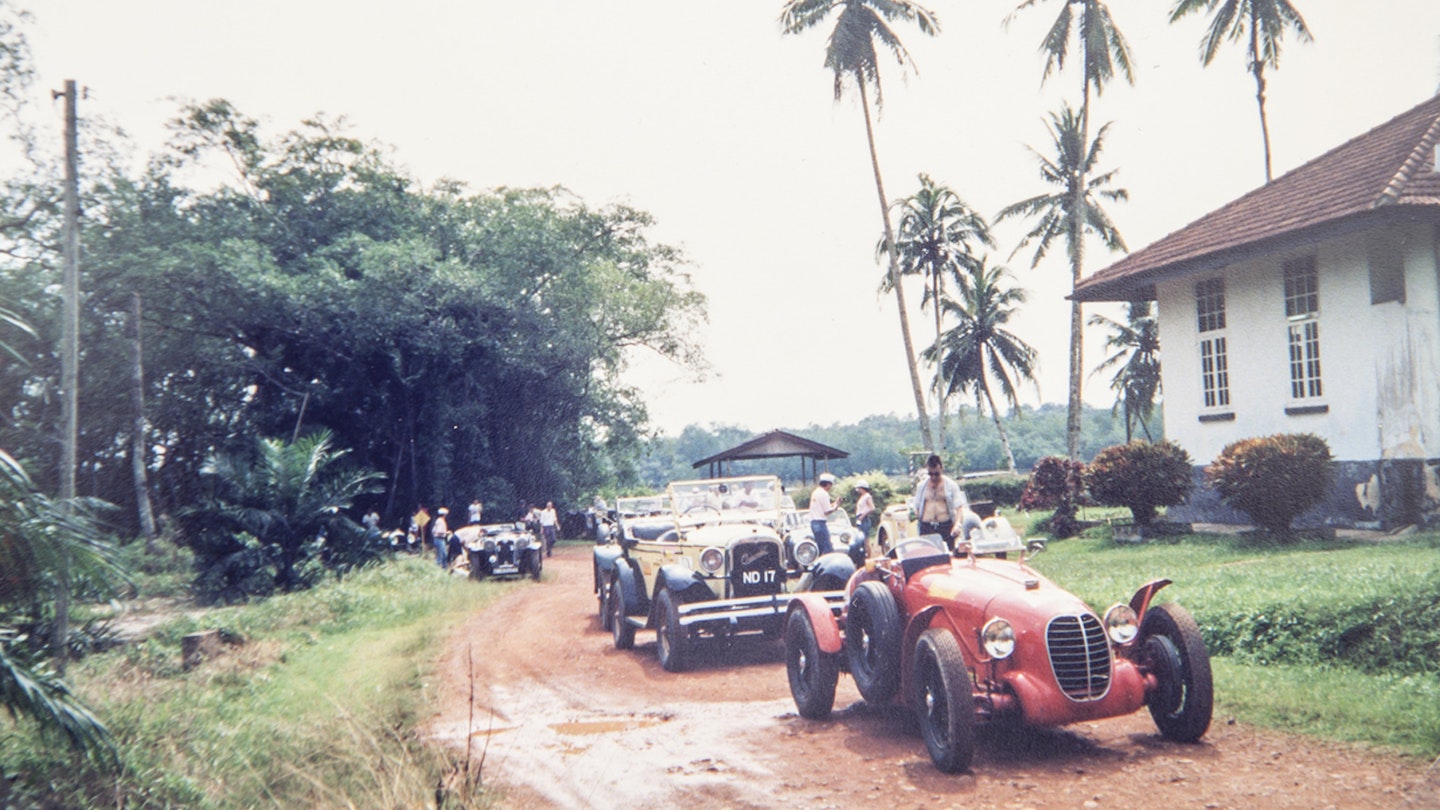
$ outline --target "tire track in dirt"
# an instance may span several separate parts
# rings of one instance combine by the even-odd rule
[[[484,781],[503,787],[507,809],[683,807],[703,809],[791,807],[844,810],[863,808],[1092,808],[1148,806],[1205,808],[1374,808],[1378,810],[1440,810],[1440,776],[1408,761],[1236,724],[1219,715],[1204,741],[1193,746],[1160,738],[1146,713],[1052,730],[984,735],[971,772],[953,777],[934,770],[906,710],[864,705],[847,676],[841,678],[833,720],[815,723],[794,715],[779,643],[756,640],[708,646],[691,671],[674,675],[658,667],[652,631],[641,631],[634,650],[617,652],[596,618],[589,545],[563,545],[548,562],[542,584],[518,583],[447,641],[439,663],[438,705],[429,730],[435,739],[484,759]]]

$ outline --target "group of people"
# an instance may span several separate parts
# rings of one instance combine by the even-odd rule
[[[962,513],[969,506],[965,493],[954,479],[945,474],[943,461],[939,455],[931,454],[927,459],[925,480],[917,485],[910,505],[919,520],[919,534],[938,534],[952,544],[962,525]],[[831,493],[836,480],[833,475],[826,473],[819,476],[817,488],[811,493],[808,513],[813,537],[822,555],[834,551],[827,518],[840,506]],[[858,493],[854,520],[866,539],[877,521],[877,512],[868,482],[863,479],[855,483],[854,488]]]
[[[463,551],[462,544],[450,528],[448,507],[439,507],[433,517],[425,504],[420,504],[412,516],[408,530],[412,545],[418,545],[428,539],[434,549],[437,566],[447,568]],[[516,519],[525,523],[530,530],[543,539],[547,556],[551,553],[557,534],[558,519],[553,502],[549,502],[543,507],[522,502]],[[467,525],[481,525],[484,514],[483,504],[479,498],[474,498],[467,508]],[[374,515],[377,526],[379,517]],[[367,527],[370,516],[366,515]]]

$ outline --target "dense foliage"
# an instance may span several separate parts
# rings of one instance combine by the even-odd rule
[[[1076,515],[1085,493],[1085,467],[1083,463],[1059,456],[1047,456],[1036,463],[1020,499],[1020,509],[1028,511],[1053,508],[1054,512],[1042,528],[1056,539],[1074,536],[1081,529]]]
[[[215,455],[201,471],[215,478],[214,494],[184,512],[193,529],[189,538],[196,557],[196,593],[204,601],[237,601],[247,597],[312,585],[326,570],[345,572],[378,558],[388,549],[345,514],[358,496],[378,491],[378,473],[345,467],[345,452],[332,449],[329,431],[322,431],[289,443],[278,440],[259,440],[249,453],[234,452]]]
[[[1248,514],[1257,525],[1271,533],[1283,534],[1289,531],[1293,520],[1328,494],[1335,475],[1328,443],[1313,434],[1278,434],[1272,436],[1240,440],[1227,445],[1205,471],[1207,479],[1227,504]]]
[[[385,493],[370,500],[392,526],[418,502],[458,506],[478,495],[493,504],[576,497],[605,481],[627,478],[644,423],[644,403],[619,378],[631,350],[642,346],[682,364],[698,362],[689,327],[704,317],[703,298],[691,289],[678,251],[649,241],[650,216],[621,204],[594,209],[558,188],[469,192],[454,182],[419,189],[379,148],[344,134],[343,122],[311,121],[276,140],[263,139],[257,124],[222,100],[185,108],[173,123],[170,147],[138,178],[114,169],[84,188],[81,338],[81,487],[136,514],[130,467],[132,342],[125,337],[139,300],[151,482],[160,514],[173,514],[206,496],[200,468],[215,454],[248,449],[253,436],[290,436],[324,427],[361,467],[386,475]],[[58,257],[48,249],[20,247],[54,243],[55,211],[43,207],[0,267],[0,298],[26,314],[40,338],[21,348],[37,358],[30,367],[0,366],[1,443],[45,472],[56,469],[59,378]],[[211,190],[193,188],[191,178],[220,176],[231,165],[235,176]]]
[[[1130,509],[1137,525],[1148,525],[1153,521],[1160,507],[1182,503],[1193,483],[1191,460],[1188,453],[1173,442],[1167,441],[1156,443],[1133,441],[1103,449],[1085,468],[1086,488],[1093,501],[1102,505],[1123,506]]]

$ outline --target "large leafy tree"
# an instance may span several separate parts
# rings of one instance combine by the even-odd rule
[[[876,190],[881,212],[890,283],[895,295],[904,350],[910,374],[922,438],[926,449],[932,449],[934,444],[911,333],[889,203],[883,185],[870,110],[869,93],[873,87],[877,111],[883,102],[879,65],[881,47],[893,55],[902,68],[914,63],[890,23],[896,21],[914,22],[922,34],[933,35],[939,32],[939,21],[930,10],[909,0],[789,0],[783,6],[780,20],[784,34],[798,34],[824,24],[833,15],[835,22],[826,47],[825,66],[834,73],[834,99],[839,100],[845,87],[853,85],[860,99]]]
[[[950,393],[969,391],[975,395],[977,410],[982,413],[988,408],[1002,444],[1008,470],[1015,474],[1017,466],[995,397],[995,388],[1012,408],[1018,406],[1017,386],[1025,382],[1034,383],[1036,351],[1006,327],[1014,311],[1027,297],[1022,289],[1008,285],[1010,272],[1002,266],[988,267],[983,260],[959,270],[964,280],[958,280],[959,298],[942,300],[943,309],[955,320],[955,326],[945,332],[939,345],[939,356],[930,358],[938,363]]]
[[[1104,0],[1060,0],[1060,11],[1044,38],[1040,49],[1046,58],[1042,80],[1063,69],[1073,43],[1080,53],[1081,101],[1074,122],[1077,142],[1082,145],[1088,143],[1092,88],[1098,96],[1118,72],[1133,86],[1132,57],[1128,44],[1113,19]],[[1069,458],[1078,459],[1081,427],[1083,371],[1083,319],[1080,301],[1071,304],[1067,444]],[[1069,221],[1068,249],[1072,273],[1072,284],[1078,284],[1083,276],[1085,219],[1077,218]],[[1077,212],[1085,209],[1084,195],[1088,186],[1086,162],[1078,160],[1066,167],[1077,174],[1067,182],[1073,198],[1071,205]],[[1011,15],[1037,4],[1042,0],[1024,0]]]
[[[929,305],[933,313],[935,325],[933,355],[938,356],[942,332],[942,315],[940,303],[946,291],[946,278],[967,279],[966,272],[981,263],[975,252],[979,246],[994,246],[988,223],[953,190],[922,173],[919,177],[921,189],[895,203],[895,208],[900,212],[895,247],[899,256],[902,275],[920,275],[926,280],[921,309]],[[941,373],[934,386],[939,392],[939,443],[942,450],[947,449],[948,386]],[[888,274],[881,289],[892,287]]]
[[[1208,11],[1211,17],[1200,47],[1200,57],[1203,64],[1209,66],[1225,39],[1246,43],[1248,70],[1254,75],[1263,146],[1266,183],[1273,179],[1270,138],[1266,110],[1266,67],[1277,68],[1282,40],[1287,30],[1292,31],[1300,42],[1312,42],[1312,35],[1299,11],[1287,0],[1178,0],[1171,12],[1171,23],[1192,13]]]
[[[125,405],[131,345],[121,337],[136,292],[143,296],[148,447],[159,448],[152,475],[160,510],[174,515],[206,494],[198,470],[217,453],[251,450],[245,436],[297,437],[324,427],[360,466],[386,474],[386,493],[361,499],[395,523],[417,503],[513,503],[516,498],[563,500],[627,474],[646,424],[642,398],[620,376],[635,351],[653,352],[689,368],[703,365],[690,336],[705,315],[703,297],[692,289],[680,252],[648,238],[653,222],[647,213],[620,204],[593,209],[560,188],[471,191],[452,181],[424,189],[389,163],[382,148],[350,136],[343,121],[313,120],[274,140],[263,137],[256,123],[222,100],[187,106],[174,121],[170,146],[139,178],[109,173],[87,189],[85,346],[81,483],[110,500],[128,504],[134,497],[123,458],[134,421]],[[0,406],[18,416],[12,437],[34,458],[53,454],[37,427],[55,423],[51,397],[59,362],[45,354],[28,371],[1,367]],[[0,262],[0,292],[23,304],[44,339],[53,331],[53,270],[43,255],[26,264]],[[189,178],[220,176],[223,169],[231,178],[217,187],[193,188]]]
[[[1153,302],[1137,301],[1128,304],[1126,322],[1122,323],[1099,314],[1092,315],[1089,324],[1107,328],[1106,349],[1112,352],[1095,368],[1094,373],[1115,368],[1109,387],[1116,392],[1115,409],[1123,411],[1126,443],[1131,442],[1137,423],[1148,441],[1154,441],[1148,426],[1161,391],[1159,324],[1153,313]]]

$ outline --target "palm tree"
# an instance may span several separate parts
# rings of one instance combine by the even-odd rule
[[[834,97],[838,101],[847,82],[852,80],[860,98],[878,199],[881,210],[891,286],[895,293],[904,349],[911,378],[923,443],[927,450],[933,450],[934,445],[910,330],[893,230],[879,165],[868,98],[868,89],[873,85],[877,109],[883,104],[877,43],[892,54],[903,68],[914,63],[889,23],[898,20],[915,22],[921,32],[932,36],[940,30],[938,20],[931,11],[909,0],[788,0],[782,8],[780,20],[783,34],[798,34],[820,25],[834,12],[838,12],[826,49],[825,66],[832,71],[834,79]]]
[[[1287,28],[1293,30],[1300,41],[1309,42],[1314,40],[1300,13],[1287,0],[1179,0],[1171,12],[1171,23],[1186,15],[1203,9],[1214,12],[1201,43],[1201,61],[1208,67],[1225,38],[1238,42],[1248,38],[1248,68],[1255,78],[1265,163],[1266,183],[1272,179],[1271,149],[1265,105],[1266,84],[1264,74],[1266,66],[1277,68],[1281,41]]]
[[[203,568],[197,580],[206,587],[222,578],[228,587],[209,588],[225,598],[244,595],[268,573],[267,585],[292,590],[309,584],[307,574],[298,569],[318,561],[321,555],[354,554],[364,558],[365,549],[356,547],[365,534],[360,526],[342,514],[358,496],[381,491],[372,483],[382,477],[379,473],[348,468],[339,463],[349,451],[333,449],[330,431],[322,431],[287,442],[277,439],[259,439],[254,454],[219,454],[211,457],[201,472],[217,477],[218,491],[215,501],[190,510],[199,528],[196,540]]]
[[[1103,0],[1063,0],[1060,12],[1044,39],[1041,48],[1047,58],[1041,81],[1053,72],[1063,69],[1070,48],[1071,30],[1075,31],[1082,67],[1082,94],[1076,130],[1078,144],[1085,144],[1088,140],[1091,87],[1098,96],[1118,70],[1133,85],[1132,54]],[[1067,452],[1071,459],[1078,459],[1082,406],[1083,329],[1081,304],[1073,300],[1071,307],[1068,409],[1067,418]],[[1069,223],[1072,230],[1069,240],[1073,284],[1078,284],[1083,274],[1084,243],[1083,236],[1084,220],[1076,219]],[[1084,163],[1079,163],[1071,168],[1079,173],[1071,184],[1074,210],[1083,210],[1085,206],[1081,198],[1087,187]],[[1041,0],[1024,0],[1011,15],[1035,4]]]
[[[1049,158],[1032,149],[1038,160],[1042,179],[1059,189],[1053,193],[1038,195],[1007,206],[997,214],[997,221],[1016,216],[1033,217],[1037,222],[1017,245],[1012,255],[1034,242],[1036,247],[1031,263],[1033,269],[1043,259],[1054,240],[1063,238],[1071,255],[1072,283],[1079,282],[1081,245],[1086,232],[1096,235],[1111,250],[1126,250],[1123,238],[1100,203],[1102,199],[1121,201],[1128,199],[1127,190],[1109,187],[1118,169],[1094,175],[1109,124],[1102,126],[1087,149],[1083,137],[1083,118],[1067,105],[1063,105],[1060,113],[1051,113],[1049,126],[1055,157]],[[1071,302],[1070,399],[1067,420],[1067,452],[1072,459],[1079,459],[1079,384],[1075,371],[1082,359],[1079,302]]]
[[[43,731],[59,733],[73,748],[88,752],[114,765],[117,756],[111,735],[105,725],[71,693],[62,680],[14,648],[18,634],[13,622],[42,614],[61,571],[68,571],[71,578],[84,578],[102,590],[107,583],[124,576],[114,561],[112,548],[100,540],[93,512],[101,503],[81,498],[62,506],[38,491],[21,463],[0,449],[0,704],[11,717],[24,716],[34,720]],[[0,306],[0,323],[34,337],[35,331],[13,311]],[[23,363],[28,361],[6,341],[0,339],[0,351]]]
[[[1023,289],[1004,286],[1010,272],[1002,266],[988,268],[983,260],[963,268],[956,276],[961,297],[942,299],[942,308],[956,320],[956,326],[945,332],[938,347],[941,378],[947,380],[947,393],[974,391],[978,411],[983,413],[987,405],[1000,437],[1010,473],[1017,472],[1014,455],[995,400],[992,381],[1012,408],[1018,405],[1016,387],[1019,382],[1034,382],[1036,351],[1005,327],[1017,305],[1026,301]],[[927,359],[936,360],[935,352],[927,351]]]
[[[976,245],[994,246],[988,224],[982,216],[971,208],[951,189],[935,182],[923,172],[919,177],[921,187],[916,193],[895,203],[900,215],[895,246],[899,256],[902,275],[922,275],[927,284],[922,299],[922,308],[931,305],[935,320],[934,354],[938,355],[942,330],[940,301],[944,290],[944,279],[979,264],[974,252]],[[948,395],[943,376],[935,383],[939,392],[939,443],[942,451],[947,448]],[[882,290],[892,286],[888,274],[882,284]]]
[[[1117,395],[1115,409],[1123,409],[1127,443],[1132,440],[1134,424],[1138,422],[1148,441],[1154,441],[1148,428],[1148,422],[1153,415],[1157,397],[1161,392],[1159,326],[1150,301],[1134,301],[1127,308],[1127,323],[1121,323],[1101,315],[1092,315],[1089,324],[1109,328],[1110,333],[1106,340],[1106,349],[1115,351],[1094,369],[1094,373],[1118,367],[1110,385]]]

